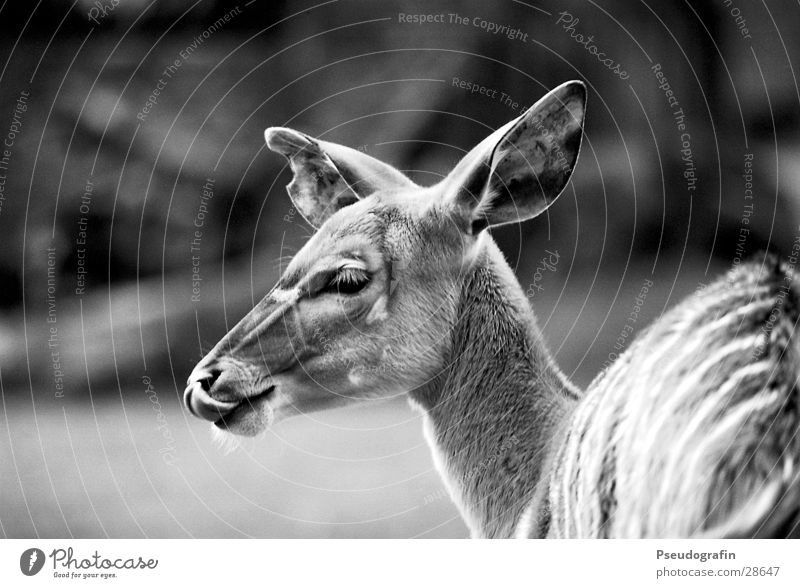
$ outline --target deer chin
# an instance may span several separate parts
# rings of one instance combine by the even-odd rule
[[[212,424],[217,430],[245,437],[254,437],[268,429],[276,420],[276,412],[279,395],[276,384],[272,384],[264,392],[242,399],[234,409],[223,417]]]

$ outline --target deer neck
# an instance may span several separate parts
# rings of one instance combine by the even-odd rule
[[[474,536],[487,537],[511,536],[522,513],[530,504],[546,513],[546,470],[562,426],[577,400],[578,394],[557,367],[546,349],[529,304],[519,284],[493,240],[486,236],[480,253],[461,292],[458,319],[452,330],[452,352],[446,369],[433,384],[411,395],[424,410],[426,436],[432,448],[435,462]],[[546,527],[547,519],[544,515],[541,524]]]

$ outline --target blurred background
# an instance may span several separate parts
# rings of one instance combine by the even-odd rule
[[[182,410],[183,383],[196,362],[276,281],[282,264],[312,234],[284,193],[290,177],[283,159],[264,148],[262,131],[269,126],[289,126],[389,161],[423,185],[435,182],[473,145],[561,82],[580,78],[590,86],[585,141],[574,179],[556,206],[534,221],[493,232],[527,292],[556,361],[582,387],[630,343],[631,337],[688,294],[742,261],[770,250],[785,256],[800,232],[800,95],[795,67],[800,57],[800,10],[795,2],[564,1],[327,1],[41,0],[0,5],[0,369],[0,534],[11,537],[465,537],[466,530],[433,468],[418,416],[401,400],[365,403],[351,408],[297,417],[231,454],[213,443],[208,426]],[[559,254],[557,265],[542,266],[552,251]]]

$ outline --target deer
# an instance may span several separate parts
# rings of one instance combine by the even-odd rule
[[[316,231],[288,264],[277,283],[194,367],[183,396],[186,409],[224,436],[253,437],[291,416],[401,394],[419,412],[434,461],[473,538],[754,537],[796,535],[800,521],[798,343],[794,333],[799,307],[793,266],[772,257],[742,264],[664,314],[636,337],[625,352],[583,391],[573,385],[553,360],[537,324],[531,304],[490,232],[492,227],[531,220],[547,210],[564,190],[575,167],[582,142],[587,90],[581,81],[563,83],[474,147],[436,185],[419,186],[397,169],[361,151],[277,126],[264,131],[268,148],[286,158],[294,176],[287,187],[293,205]]]

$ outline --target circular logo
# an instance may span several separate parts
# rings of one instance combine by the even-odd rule
[[[23,552],[20,558],[20,568],[23,574],[27,576],[32,576],[37,574],[43,567],[45,563],[45,555],[43,551],[37,548],[30,548]]]

